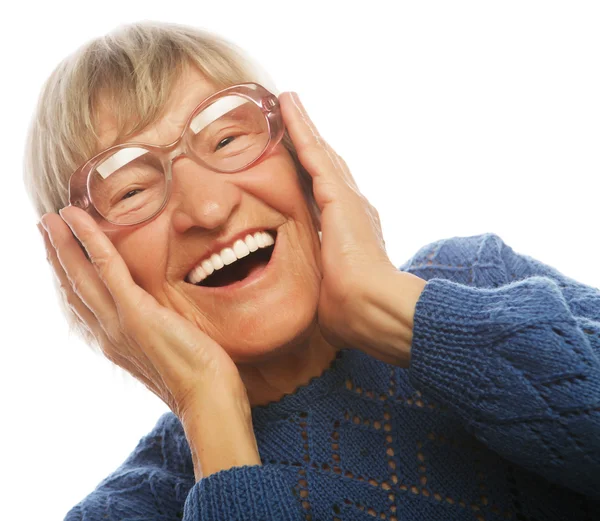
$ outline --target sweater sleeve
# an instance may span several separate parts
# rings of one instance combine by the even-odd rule
[[[195,483],[192,458],[182,425],[173,413],[166,413],[159,420],[152,432],[142,438],[135,449],[121,466],[98,485],[96,489],[68,512],[64,521],[114,521],[127,519],[141,521],[304,521],[303,507],[293,488],[297,470],[275,465],[234,467],[208,476]]]
[[[409,376],[415,387],[463,419],[466,428],[485,444],[510,461],[541,475],[550,481],[593,497],[600,497],[600,291],[569,278],[529,256],[517,254],[494,233],[485,235],[444,240],[422,249],[400,269],[411,272],[428,281],[416,306]]]
[[[142,438],[126,460],[114,471],[100,482],[95,489],[69,511],[65,517],[64,521],[115,521],[124,519],[139,521],[181,521],[183,517],[183,507],[187,496],[194,483],[193,463],[181,424],[174,414],[170,412],[162,415],[153,430]]]
[[[300,500],[294,496],[292,486],[285,478],[285,469],[273,465],[263,466],[255,465],[251,466],[236,467],[218,472],[200,480],[193,486],[185,502],[184,521],[219,521],[223,520],[240,521],[303,521],[304,517]]]

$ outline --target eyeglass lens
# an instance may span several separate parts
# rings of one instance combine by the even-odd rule
[[[239,95],[228,95],[219,98],[191,118],[186,140],[187,154],[194,160],[220,172],[232,172],[242,169],[258,158],[268,145],[270,136],[267,120],[261,109],[254,103]],[[122,148],[100,161],[89,174],[88,185],[91,201],[100,215],[111,222],[119,224],[134,224],[153,216],[162,206],[167,196],[167,178],[162,158],[146,148],[132,146]]]

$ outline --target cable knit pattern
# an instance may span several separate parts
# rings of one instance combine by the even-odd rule
[[[181,423],[172,413],[165,414],[120,467],[67,514],[66,521],[353,521],[401,521],[600,520],[600,291],[585,285],[528,256],[517,254],[493,233],[475,236],[447,238],[425,246],[400,268],[428,281],[416,307],[410,369],[402,369],[386,364],[352,348],[343,349],[323,374],[276,402],[252,408],[253,424],[263,465],[238,467],[215,473],[195,483],[191,456]]]

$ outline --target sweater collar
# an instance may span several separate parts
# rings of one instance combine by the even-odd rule
[[[296,413],[306,411],[325,396],[342,387],[350,371],[352,349],[345,348],[339,350],[329,366],[318,376],[313,377],[305,384],[298,387],[291,393],[282,396],[279,400],[263,405],[257,405],[251,408],[254,425],[258,425],[289,416]]]

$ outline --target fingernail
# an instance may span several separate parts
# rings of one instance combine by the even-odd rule
[[[45,213],[41,218],[38,224],[41,224],[44,230],[48,231],[48,227],[46,221],[47,215],[49,214]]]
[[[44,247],[46,250],[46,259],[49,263],[50,262],[49,255],[48,250],[49,252],[49,244],[52,244],[50,240],[49,234],[45,229],[41,223],[42,222],[38,222],[36,225],[41,235]]]
[[[65,210],[69,207],[65,207],[58,210],[58,212],[62,219],[70,226],[71,222],[71,217],[69,212],[65,212]]]
[[[39,227],[40,231],[45,230],[45,234],[43,233],[41,234],[43,235],[45,244],[46,244],[46,239],[48,240],[50,244],[54,245],[52,234],[48,227],[46,220],[47,220],[47,215],[49,214],[44,214],[40,220],[38,224],[38,229]],[[40,225],[41,223],[41,227],[40,229]]]

